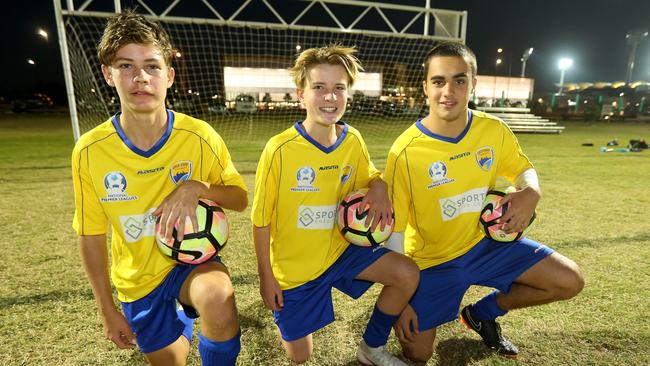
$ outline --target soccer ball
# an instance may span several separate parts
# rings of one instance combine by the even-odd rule
[[[488,192],[483,203],[482,209],[480,213],[479,222],[480,227],[486,236],[496,241],[507,243],[520,239],[532,226],[536,218],[536,213],[534,213],[529,224],[525,230],[521,232],[514,232],[507,234],[502,229],[505,223],[497,223],[496,221],[506,213],[510,206],[510,202],[495,209],[499,201],[507,194],[517,190],[511,186],[506,188],[497,188]]]
[[[368,209],[358,214],[357,209],[368,190],[362,189],[351,193],[344,198],[339,204],[337,218],[338,226],[342,235],[351,243],[356,245],[365,247],[378,245],[388,239],[393,230],[394,220],[388,225],[382,230],[379,224],[374,231],[370,231],[370,227],[365,225],[365,221],[368,214]],[[394,211],[392,217],[394,218]]]
[[[188,217],[184,226],[184,236],[183,240],[179,242],[177,238],[178,222],[175,226],[173,232],[173,243],[167,243],[160,235],[160,223],[156,223],[156,242],[159,248],[162,253],[180,263],[189,264],[200,264],[206,262],[215,257],[227,242],[229,231],[228,221],[224,212],[217,204],[211,201],[201,199],[198,203],[196,211],[196,215],[198,223],[198,231],[194,232],[191,221]]]

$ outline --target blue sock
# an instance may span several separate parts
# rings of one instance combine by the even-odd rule
[[[369,321],[365,332],[363,338],[366,344],[371,347],[378,347],[386,344],[392,327],[394,323],[399,317],[399,315],[390,315],[383,312],[378,308],[376,303],[374,309]]]
[[[500,316],[506,315],[507,311],[503,310],[498,306],[496,301],[496,297],[499,291],[494,291],[480,300],[472,306],[471,311],[473,316],[481,320],[493,320]]]
[[[221,342],[209,339],[199,333],[199,352],[202,363],[203,366],[210,366],[235,365],[239,353],[241,348],[240,340],[241,334],[239,330],[236,336],[229,340]]]

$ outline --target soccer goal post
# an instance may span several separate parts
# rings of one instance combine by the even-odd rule
[[[170,35],[175,51],[173,66],[176,71],[175,82],[168,92],[167,104],[170,109],[192,115],[211,123],[229,145],[239,143],[263,145],[266,139],[304,117],[304,110],[297,100],[289,70],[300,51],[333,43],[356,47],[365,70],[350,92],[347,110],[343,120],[361,130],[369,144],[375,139],[391,139],[428,110],[422,90],[422,60],[427,51],[441,40],[465,41],[467,12],[429,8],[429,0],[421,7],[363,1],[333,0],[190,1],[178,0],[165,3],[151,0],[114,1],[87,0],[80,4],[73,0],[54,0],[72,121],[75,139],[119,110],[119,100],[115,90],[104,83],[96,53],[96,46],[102,34],[107,18],[129,7],[151,19],[161,22]]]

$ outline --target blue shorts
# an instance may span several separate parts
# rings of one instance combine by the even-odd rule
[[[178,299],[182,285],[189,275],[197,266],[177,264],[158,287],[144,297],[135,301],[121,303],[126,319],[136,336],[138,346],[143,353],[150,353],[163,348],[173,343],[183,334],[191,343],[193,332],[193,319],[198,317],[196,310],[188,305],[179,303]],[[216,256],[213,260],[220,263],[220,257]]]
[[[343,254],[321,275],[317,278],[295,288],[282,291],[284,302],[284,308],[280,311],[273,311],[275,322],[279,329],[282,337],[285,341],[293,341],[304,337],[326,326],[334,321],[334,314],[331,288],[335,287],[342,292],[355,299],[361,296],[372,286],[373,282],[355,279],[360,273],[371,265],[382,256],[391,251],[381,246],[367,247],[362,247],[350,244]]]
[[[477,285],[495,288],[505,293],[509,292],[512,283],[522,274],[541,260],[554,252],[544,245],[525,238],[511,243],[503,243],[484,238],[468,252],[459,257],[444,263],[422,270],[420,277],[420,283],[410,302],[418,317],[419,330],[424,331],[448,322],[457,318],[460,305],[465,293],[471,285]]]

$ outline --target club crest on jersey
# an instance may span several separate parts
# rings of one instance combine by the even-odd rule
[[[447,178],[447,166],[442,161],[438,161],[433,163],[429,166],[428,174],[431,179],[432,183],[426,187],[430,189],[444,184],[450,183],[456,181],[453,179]]]
[[[101,198],[101,201],[105,202],[122,201],[128,201],[137,199],[137,196],[131,196],[126,192],[128,184],[127,180],[123,173],[117,171],[113,171],[105,174],[103,181],[107,194],[107,196]]]
[[[477,164],[482,170],[486,172],[490,170],[494,162],[494,150],[489,146],[485,146],[476,151],[475,155]]]
[[[351,165],[346,165],[341,168],[341,173],[340,180],[341,184],[345,184],[348,181],[352,174],[353,168]]]
[[[192,161],[178,161],[171,166],[170,171],[170,177],[172,181],[176,186],[190,179],[192,172]]]
[[[296,171],[296,178],[297,186],[290,189],[291,191],[296,192],[316,192],[320,190],[319,188],[312,187],[316,177],[316,172],[312,167],[308,166],[303,166]]]

